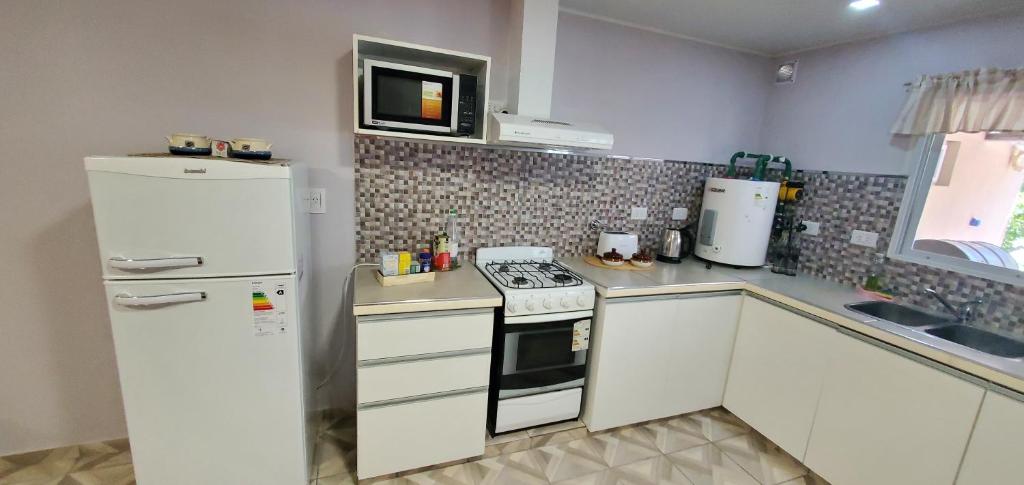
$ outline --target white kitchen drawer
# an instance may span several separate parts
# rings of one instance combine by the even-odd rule
[[[357,371],[357,397],[360,404],[448,391],[488,386],[489,377],[490,349],[485,349],[480,353],[360,367]]]
[[[542,424],[573,419],[579,416],[582,397],[582,388],[574,388],[559,391],[502,400],[498,401],[495,428],[496,433],[525,428]]]
[[[357,410],[357,476],[362,479],[480,455],[484,452],[487,393],[485,389],[464,394],[399,404]]]
[[[359,361],[463,350],[487,348],[491,347],[491,339],[494,316],[492,311],[480,312],[445,312],[412,314],[407,316],[359,317],[357,331],[357,357]]]

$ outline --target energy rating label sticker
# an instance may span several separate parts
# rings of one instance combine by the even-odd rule
[[[267,284],[261,281],[252,281],[251,299],[253,316],[254,335],[259,336],[268,336],[286,333],[288,325],[286,306],[287,298],[287,291],[285,283]]]

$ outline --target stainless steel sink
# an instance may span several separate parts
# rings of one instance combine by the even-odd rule
[[[998,334],[960,323],[958,319],[951,316],[933,313],[913,307],[885,301],[867,301],[845,305],[850,310],[910,328],[947,341],[992,355],[1013,359],[1024,358],[1024,343]]]
[[[951,325],[924,330],[928,334],[986,353],[1008,358],[1019,358],[1024,357],[1024,343],[987,331],[964,325]]]
[[[845,305],[847,308],[856,312],[909,327],[920,327],[951,324],[958,321],[953,317],[932,313],[907,306],[885,301],[867,301]]]

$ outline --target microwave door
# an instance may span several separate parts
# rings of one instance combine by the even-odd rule
[[[458,118],[456,114],[458,95],[457,75],[439,70],[366,59],[364,63],[363,84],[363,123],[371,127],[440,133],[452,133],[456,130]]]

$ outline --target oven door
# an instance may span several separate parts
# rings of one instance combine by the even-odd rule
[[[504,327],[504,347],[502,369],[499,387],[499,399],[536,394],[582,386],[584,382],[591,315],[562,320],[530,323],[510,323],[506,321]]]
[[[363,72],[363,123],[371,127],[388,128],[439,133],[454,133],[457,128],[457,116],[453,107],[459,96],[459,76],[447,71],[373,60],[365,60]]]

